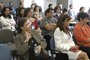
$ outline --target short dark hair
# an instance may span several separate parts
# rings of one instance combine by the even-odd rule
[[[19,27],[23,27],[24,24],[27,20],[27,18],[21,18],[20,20],[19,18],[17,25],[18,23],[18,33],[20,34],[22,31],[23,30]]]
[[[34,12],[35,12],[37,7],[38,7],[40,6],[35,6],[34,8]]]
[[[63,13],[69,10],[66,9],[68,8],[64,8],[63,11]]]
[[[86,7],[81,7],[79,11],[80,11],[84,8]]]
[[[31,9],[32,7],[32,5],[35,5],[33,4],[31,4]]]
[[[1,15],[6,18],[5,14],[6,8],[10,9],[8,7],[4,7],[2,10]],[[11,18],[10,14],[6,17]]]
[[[9,5],[9,10],[13,10],[14,9],[10,6]]]
[[[1,2],[1,4],[3,3],[5,2]]]
[[[21,4],[24,2],[20,2],[20,7],[21,5]]]
[[[63,5],[61,3],[58,3],[58,7],[60,4]]]
[[[74,4],[72,4],[68,7],[70,7]]]
[[[28,13],[31,9],[32,8],[26,8],[24,12],[24,17],[26,17]]]
[[[45,17],[47,14],[48,12],[49,14],[50,10],[54,10],[52,8],[48,8],[45,12]]]
[[[49,4],[48,7],[49,7],[54,4]]]
[[[54,14],[56,11],[59,7],[60,6],[56,6],[54,9]]]
[[[80,12],[78,15],[78,20],[79,22],[81,17],[82,19],[82,20],[86,18],[87,17],[88,19],[89,15],[85,12]]]
[[[8,4],[11,5],[9,4],[14,3],[12,1]]]

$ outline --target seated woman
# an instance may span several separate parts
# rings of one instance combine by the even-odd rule
[[[30,8],[26,8],[24,13],[24,17],[26,17],[31,23],[31,27],[32,25],[31,29],[35,29],[36,30],[41,34],[42,31],[41,30],[37,22],[34,18],[30,18],[32,17],[32,9]]]
[[[23,17],[24,17],[24,10],[25,10],[22,6],[19,11],[19,16],[17,18],[17,23],[19,19]]]
[[[78,21],[79,21],[74,28],[74,29],[73,33],[77,43],[84,45],[86,47],[80,47],[80,49],[84,51],[88,54],[88,55],[90,59],[90,27],[85,23],[89,22],[88,17],[90,16],[86,13],[84,12],[80,12],[82,13],[79,13],[78,17]]]
[[[13,31],[14,35],[16,35],[15,29],[16,31],[15,26],[16,22],[15,21],[13,18],[13,16],[9,14],[9,8],[8,7],[4,7],[2,11],[2,16],[0,17],[0,21],[2,24],[2,29],[9,29]]]
[[[57,28],[55,30],[54,35],[55,45],[55,49],[58,50],[62,51],[63,53],[67,53],[69,57],[69,59],[78,60],[89,60],[89,59],[86,53],[81,51],[77,51],[78,52],[74,51],[72,51],[70,50],[76,49],[77,50],[78,48],[78,46],[76,46],[72,38],[72,34],[70,29],[68,27],[70,23],[71,17],[67,14],[61,14],[58,20],[57,24]]]
[[[54,13],[53,17],[57,19],[57,21],[60,15],[59,11],[60,13],[60,10],[59,6],[56,6],[54,9]]]
[[[45,39],[42,38],[36,30],[31,30],[31,25],[29,20],[25,18],[21,18],[18,22],[18,34],[15,39],[15,42],[18,54],[20,55],[24,55],[26,58],[26,60],[38,60],[43,59],[41,60],[45,59],[48,60],[46,59],[51,60],[55,60],[53,58],[48,55],[45,49],[47,45]],[[37,56],[35,56],[34,49],[34,44],[37,44],[37,50],[39,53],[39,55]],[[20,60],[24,59],[23,58],[19,56],[18,59]]]
[[[39,10],[39,6],[35,6],[34,9],[34,10],[33,14],[37,14],[38,19],[37,19],[39,26],[40,24],[40,20],[41,22],[42,17]]]

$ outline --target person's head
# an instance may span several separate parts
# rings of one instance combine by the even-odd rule
[[[20,2],[20,7],[24,7],[24,2]]]
[[[26,8],[24,12],[24,17],[32,17],[32,13],[33,13],[31,8]]]
[[[53,4],[49,4],[48,7],[49,8],[53,8]]]
[[[59,13],[60,11],[59,5],[58,7],[57,5],[54,9],[54,13]]]
[[[62,10],[62,4],[60,3],[58,5]]]
[[[1,16],[7,17],[9,14],[9,8],[8,7],[4,7],[2,10],[1,14],[3,15]]]
[[[31,8],[34,9],[35,5],[33,4],[32,3]]]
[[[12,13],[13,8],[10,6],[9,9],[9,13]]]
[[[26,18],[21,18],[20,20],[19,18],[17,25],[18,23],[18,32],[19,34],[24,31],[30,31],[31,29],[31,25],[30,21]]]
[[[4,6],[4,2],[1,2],[2,6]]]
[[[8,4],[12,6],[13,4],[13,2],[11,2]]]
[[[0,8],[2,5],[0,1],[0,3]]]
[[[63,11],[63,13],[68,13],[68,12],[67,8],[64,8]]]
[[[35,6],[34,8],[34,12],[39,12],[39,6]]]
[[[51,18],[53,17],[53,9],[52,8],[48,8],[45,12],[45,16],[49,16],[47,17]]]
[[[80,12],[78,15],[78,21],[84,25],[88,22],[89,22],[88,17],[90,16],[88,14],[84,12]]]
[[[22,6],[19,11],[19,16],[22,17],[24,16],[24,8]]]
[[[86,7],[81,7],[79,11],[82,12],[84,12],[85,8]]]
[[[71,10],[72,8],[73,10],[73,4],[72,4],[69,6]]]
[[[39,12],[42,12],[42,8],[43,7],[39,6]]]
[[[71,17],[67,14],[62,13],[59,17],[57,24],[57,28],[58,26],[60,30],[65,32],[66,33],[68,32],[66,31],[71,31],[68,27],[70,23]]]

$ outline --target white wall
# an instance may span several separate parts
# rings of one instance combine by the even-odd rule
[[[64,8],[68,8],[68,0],[57,0],[57,4],[60,3],[62,3],[63,7]]]
[[[48,8],[48,6],[50,3],[53,4],[53,7],[55,7],[57,5],[57,0],[43,0],[43,1],[40,0],[32,0],[32,3],[37,3],[37,5],[41,5],[42,8],[44,13],[44,12]],[[24,1],[24,0],[21,0],[21,1]],[[44,2],[43,2],[44,1]],[[41,5],[42,4],[42,5]]]
[[[54,8],[57,4],[57,0],[44,0],[44,9],[45,11],[48,7],[48,6],[50,3],[54,5],[53,6]]]

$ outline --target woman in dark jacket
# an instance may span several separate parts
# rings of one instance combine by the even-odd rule
[[[24,60],[37,60],[44,59],[48,60],[47,59],[51,60],[55,60],[53,58],[48,55],[45,49],[47,45],[45,39],[42,38],[36,30],[31,30],[30,26],[31,28],[31,24],[29,20],[25,18],[21,18],[18,22],[18,34],[15,39],[15,43],[17,48],[17,51],[19,55],[23,55],[27,58]],[[39,55],[37,56],[35,56],[34,49],[34,44],[37,44],[37,48],[36,46],[38,53],[39,51]],[[19,60],[23,60],[23,58],[19,56],[18,60],[19,58]]]

